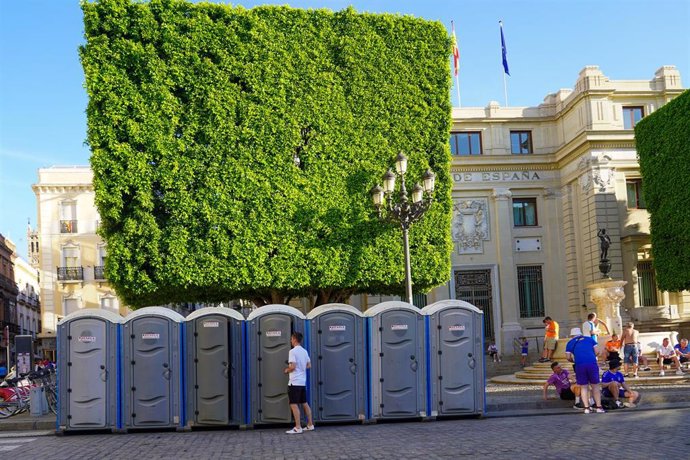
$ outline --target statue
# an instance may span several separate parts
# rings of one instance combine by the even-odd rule
[[[605,229],[599,229],[597,235],[600,240],[600,251],[601,249],[600,261],[608,260],[607,257],[608,250],[610,246],[611,242],[609,235],[607,235]]]

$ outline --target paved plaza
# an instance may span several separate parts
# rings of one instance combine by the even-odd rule
[[[394,423],[368,425],[317,426],[317,430],[299,435],[287,435],[284,428],[259,429],[244,431],[209,431],[182,433],[168,432],[92,435],[44,436],[0,433],[0,451],[11,457],[63,459],[94,459],[105,458],[122,459],[143,458],[147,460],[181,458],[217,459],[256,458],[326,458],[330,459],[351,458],[399,459],[404,458],[508,458],[512,459],[617,457],[627,459],[687,458],[690,453],[690,440],[684,427],[690,419],[690,409],[670,410],[641,410],[585,415],[581,413],[524,417],[508,417],[428,422]]]

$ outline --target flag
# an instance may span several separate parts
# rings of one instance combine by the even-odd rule
[[[499,21],[501,37],[502,55],[502,60],[504,71],[506,74],[510,76],[510,74],[507,59],[507,51],[504,38],[502,21]]]
[[[452,30],[452,46],[454,69],[454,76],[458,77],[459,65],[459,61],[460,57],[459,50],[457,43],[457,40],[454,28],[453,22],[451,20]]]

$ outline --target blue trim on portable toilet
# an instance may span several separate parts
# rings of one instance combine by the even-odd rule
[[[426,359],[427,363],[425,381],[426,379],[426,404],[427,414],[430,415],[432,414],[431,409],[431,369],[432,364],[431,359],[430,344],[429,323],[429,319],[426,315],[424,318],[424,336]]]
[[[184,427],[186,423],[186,405],[187,401],[186,382],[186,358],[185,360],[187,346],[185,338],[186,336],[186,322],[183,322],[179,329],[180,339],[180,368],[181,370],[179,374],[180,384],[180,397],[179,397],[181,406],[180,411],[179,427]]]
[[[311,328],[310,321],[305,321],[303,341],[305,350],[307,351],[307,355],[310,356],[311,345],[310,342],[310,336]],[[306,395],[307,401],[312,409],[314,408],[313,400],[312,402],[311,397],[311,369],[306,369]],[[312,366],[313,369],[313,363]]]
[[[122,327],[121,323],[118,327],[116,335],[116,344],[117,348],[116,355],[116,367],[117,371],[116,382],[116,402],[117,406],[116,411],[116,428],[121,431],[123,424],[123,418],[122,409],[123,405],[122,400],[122,365],[121,360],[123,355],[122,342]]]
[[[364,318],[365,335],[366,345],[364,348],[366,355],[367,371],[365,387],[366,387],[366,398],[364,398],[364,413],[367,414],[367,420],[371,420],[372,417],[371,412],[371,341],[371,318]]]
[[[243,344],[242,355],[243,358],[244,392],[243,398],[244,402],[244,422],[247,426],[251,425],[250,417],[251,405],[251,399],[249,395],[250,368],[248,355],[249,349],[248,339],[247,322],[245,321],[242,325],[242,340]]]
[[[486,363],[486,355],[483,351],[486,349],[485,344],[485,340],[483,319],[483,315],[479,317],[483,320],[476,326],[480,329],[482,338],[481,342],[482,346],[480,351],[482,358],[484,362],[483,367],[483,376],[482,383],[483,387],[482,391],[483,395],[483,405],[481,409],[481,415],[486,414],[486,368],[487,370]]]

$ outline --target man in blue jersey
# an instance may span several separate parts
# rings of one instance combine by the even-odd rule
[[[605,413],[601,403],[599,368],[597,362],[597,356],[599,352],[598,346],[592,337],[587,337],[583,336],[580,328],[573,328],[570,333],[571,339],[566,346],[566,356],[567,360],[574,363],[574,367],[576,378],[576,382],[581,388],[581,399],[585,407],[584,413],[589,414],[594,410],[598,413]],[[591,386],[591,391],[596,406],[595,410],[590,408],[590,388],[587,386]]]

